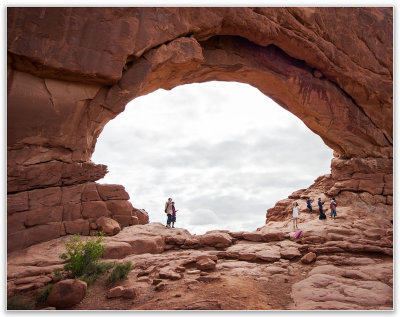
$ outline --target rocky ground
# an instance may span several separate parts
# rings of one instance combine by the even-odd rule
[[[291,220],[271,222],[252,232],[211,231],[203,235],[191,235],[186,229],[169,229],[158,223],[127,227],[115,236],[106,237],[107,250],[103,261],[121,263],[130,261],[134,268],[124,280],[111,287],[106,283],[105,276],[97,280],[89,287],[83,300],[69,309],[76,310],[303,310],[393,310],[393,232],[391,218],[383,213],[353,214],[351,209],[341,208],[336,219],[319,220],[316,214],[301,213],[299,226],[303,233],[299,239],[294,239]],[[55,281],[54,270],[63,266],[64,261],[58,257],[64,250],[64,244],[69,238],[63,237],[7,254],[7,289],[9,298],[19,294],[33,297],[46,285]],[[134,290],[134,296],[121,296],[126,289]],[[120,286],[117,293],[109,289]],[[43,309],[44,305],[35,308]]]

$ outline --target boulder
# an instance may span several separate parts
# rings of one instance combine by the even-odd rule
[[[301,262],[304,264],[309,264],[315,261],[316,257],[316,254],[314,252],[310,252],[306,254],[301,258]]]
[[[134,216],[138,218],[139,224],[148,224],[149,222],[149,217],[147,212],[143,209],[137,209],[133,207],[132,214]]]
[[[49,306],[55,307],[58,309],[62,309],[71,307],[81,302],[86,295],[87,285],[85,282],[79,280],[73,279],[68,279],[55,283],[47,299]]]
[[[210,270],[214,270],[216,267],[216,263],[212,260],[209,258],[202,258],[204,259],[199,259],[196,263],[196,268],[200,270],[206,270],[204,271]]]
[[[200,243],[203,245],[211,246],[219,248],[229,247],[232,243],[232,237],[228,234],[226,233],[216,232],[214,233],[208,233],[201,236],[200,237]]]
[[[96,225],[97,223],[98,230],[102,230],[104,231],[106,235],[114,235],[120,232],[121,230],[119,223],[112,219],[107,217],[101,217],[96,220]]]
[[[124,258],[129,255],[133,253],[132,247],[129,243],[123,242],[113,241],[111,241],[106,244],[106,249],[103,258],[108,259],[120,259]]]
[[[133,287],[126,288],[122,286],[118,286],[111,289],[107,292],[107,298],[116,298],[121,297],[129,299],[134,299],[138,297],[139,292],[137,288]]]
[[[111,288],[107,293],[107,298],[115,298],[120,297],[122,296],[124,291],[124,287],[122,286],[116,286],[118,287]]]

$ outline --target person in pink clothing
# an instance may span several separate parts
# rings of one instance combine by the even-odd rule
[[[172,203],[172,216],[171,218],[172,228],[175,228],[174,225],[176,221],[176,212],[179,211],[175,209],[175,206],[173,201]]]

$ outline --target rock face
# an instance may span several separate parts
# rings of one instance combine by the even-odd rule
[[[159,88],[170,89],[178,85],[213,80],[223,80],[243,82],[254,86],[298,117],[329,146],[334,150],[331,175],[318,179],[311,189],[294,195],[312,195],[339,196],[342,207],[348,202],[391,213],[393,197],[393,104],[393,8],[385,8],[181,8],[7,8],[7,94],[7,157],[8,229],[9,251],[74,232],[87,233],[92,223],[102,216],[114,218],[121,226],[148,222],[146,214],[132,209],[127,201],[129,197],[123,188],[113,185],[109,188],[93,183],[105,175],[107,167],[89,162],[97,139],[106,123],[122,112],[129,101]],[[290,213],[289,204],[298,197],[279,202],[268,213],[268,219],[283,219]],[[199,241],[188,241],[189,247]],[[254,234],[250,239],[259,239]]]

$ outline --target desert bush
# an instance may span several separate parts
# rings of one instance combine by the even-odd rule
[[[129,273],[133,268],[131,262],[124,262],[126,263],[116,265],[112,271],[109,277],[108,282],[110,283],[114,283],[118,281],[126,278]]]
[[[34,301],[32,299],[19,295],[15,295],[7,300],[7,310],[33,310],[35,305]]]
[[[101,243],[105,241],[104,240],[104,233],[100,233],[98,237],[87,238],[85,244],[80,238],[79,234],[73,236],[68,243],[65,244],[66,249],[66,253],[61,254],[60,258],[69,260],[64,266],[64,270],[70,272],[70,277],[77,277],[85,275],[87,272],[87,270],[92,270],[98,262],[101,257],[104,253],[106,247]]]
[[[100,263],[92,263],[87,266],[84,274],[78,277],[78,279],[83,281],[86,282],[88,287],[90,287],[94,280],[95,280],[101,275],[114,266],[114,263],[98,262]]]

